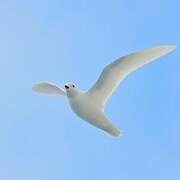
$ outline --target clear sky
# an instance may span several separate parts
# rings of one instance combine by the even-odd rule
[[[144,67],[130,75],[119,87],[108,102],[105,111],[107,115],[113,122],[118,127],[125,133],[121,138],[113,138],[81,120],[72,113],[67,105],[67,101],[64,97],[46,96],[33,93],[30,88],[34,82],[45,80],[54,82],[62,86],[67,82],[74,82],[76,86],[84,90],[89,88],[96,79],[104,66],[120,56],[133,51],[159,44],[180,44],[180,13],[179,9],[180,4],[179,0],[153,0],[149,1],[139,0],[115,0],[111,1],[103,0],[84,0],[33,0],[29,1],[19,0],[0,0],[0,80],[1,84],[0,105],[0,179],[5,180],[140,180],[180,180],[180,61],[179,49],[155,62]]]

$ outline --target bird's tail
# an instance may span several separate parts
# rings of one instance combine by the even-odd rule
[[[111,135],[116,137],[120,135],[121,133],[122,132],[118,129],[114,127],[111,127],[108,131]]]
[[[105,131],[109,134],[115,137],[119,136],[121,133],[121,131],[112,124],[104,114],[99,114],[102,115],[98,117],[96,121],[92,121],[95,122],[92,124],[99,128]]]

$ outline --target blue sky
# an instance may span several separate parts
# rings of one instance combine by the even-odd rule
[[[92,1],[46,0],[32,1],[14,0],[1,0],[0,5],[0,80],[1,84],[0,105],[1,110],[0,127],[0,179],[7,180],[60,180],[78,180],[82,179],[89,180],[131,180],[159,180],[180,179],[180,110],[180,60],[179,49],[155,62],[142,68],[128,77],[112,96],[105,109],[107,115],[125,134],[119,138],[113,138],[82,121],[72,113],[67,105],[67,101],[63,97],[45,96],[33,93],[30,88],[34,82],[45,80],[55,82],[61,86],[70,81],[75,83],[81,89],[88,89],[98,76],[104,66],[118,57],[133,51],[159,44],[180,43],[180,27],[179,20],[180,14],[179,10],[180,2],[176,0],[153,0],[149,1],[137,0]]]

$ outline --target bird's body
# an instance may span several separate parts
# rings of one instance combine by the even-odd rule
[[[69,104],[73,112],[82,119],[95,126],[105,131],[114,136],[118,136],[121,132],[115,127],[112,124],[104,114],[104,107],[108,99],[123,79],[129,74],[133,71],[144,65],[153,61],[161,56],[166,54],[174,50],[176,46],[172,45],[160,45],[162,46],[157,46],[150,48],[145,49],[122,57],[116,60],[104,68],[100,76],[94,85],[87,91],[83,92],[76,88],[74,84],[69,83],[65,85],[65,90],[61,88],[54,84],[46,82],[39,83],[34,85],[33,88],[34,91],[42,93],[59,95],[66,96],[68,99]]]
[[[118,136],[119,134],[119,130],[112,125],[105,116],[101,108],[98,104],[95,99],[94,99],[87,93],[86,93],[76,90],[76,95],[74,96],[68,96],[68,93],[67,95],[70,106],[74,113],[82,119],[86,120],[89,123],[111,134],[111,135]]]

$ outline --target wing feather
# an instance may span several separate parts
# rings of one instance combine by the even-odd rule
[[[52,83],[46,82],[39,82],[41,83],[34,84],[32,88],[33,91],[40,93],[55,95],[59,95],[66,96],[66,92],[64,91],[65,90]]]
[[[94,85],[90,88],[88,92],[98,103],[102,108],[105,104],[107,100],[108,99],[119,84],[128,74],[142,66],[153,61],[161,56],[166,54],[170,52],[176,48],[176,46],[174,45],[160,45],[162,46],[157,46],[149,48],[121,57],[105,67],[102,72],[100,76]]]

